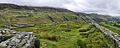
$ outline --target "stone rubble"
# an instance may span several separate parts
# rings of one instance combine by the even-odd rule
[[[33,34],[32,32],[17,32],[13,30],[5,29],[0,29],[0,48],[36,48],[35,45],[36,39],[37,39]]]
[[[110,30],[106,28],[103,28],[105,27],[98,25],[100,24],[95,23],[95,25],[94,23],[95,27],[99,29],[105,36],[107,38],[113,42],[115,44],[116,48],[120,48],[120,35],[114,32],[113,32]]]

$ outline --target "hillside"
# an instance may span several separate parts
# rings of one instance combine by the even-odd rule
[[[16,24],[22,24],[20,23],[29,24],[33,24],[48,23],[57,23],[67,21],[72,21],[87,22],[91,22],[89,21],[93,20],[97,22],[105,22],[109,21],[113,22],[117,20],[115,19],[114,21],[113,19],[115,18],[108,16],[100,15],[96,14],[92,14],[78,13],[73,12],[66,9],[57,8],[45,7],[36,7],[24,6],[20,6],[12,4],[0,4],[0,23],[3,24],[7,24],[5,23],[9,24],[7,23],[11,24],[9,23]],[[112,19],[113,21],[111,21]]]
[[[0,7],[1,8],[0,12],[0,16],[1,20],[0,21],[3,23],[32,23],[36,24],[43,23],[47,23],[60,22],[74,20],[80,20],[80,18],[79,18],[71,11],[64,9],[53,8],[47,7],[34,7],[20,6],[15,5],[11,4],[10,5],[8,4],[1,4]]]

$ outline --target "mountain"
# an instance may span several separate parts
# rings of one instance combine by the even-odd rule
[[[0,4],[0,14],[1,22],[4,23],[9,23],[7,22],[11,23],[9,22],[14,23],[39,23],[37,22],[42,23],[47,23],[56,22],[60,22],[72,20],[76,20],[77,17],[73,12],[66,9],[57,8],[45,7],[34,7],[24,6],[20,6],[12,4]],[[23,20],[25,21],[22,21]]]
[[[89,21],[93,20],[97,22],[106,22],[110,21],[112,22],[116,21],[116,19],[110,16],[104,15],[92,14],[88,14],[75,12],[65,9],[59,8],[45,7],[36,7],[26,6],[22,6],[11,4],[0,4],[0,22],[1,24],[5,24],[9,23],[9,24],[11,23],[16,24],[20,24],[22,23],[27,24],[31,23],[29,24],[34,24],[49,23],[57,23],[67,21],[72,21],[87,22],[91,22]],[[114,21],[111,21],[112,20]]]
[[[98,23],[103,22],[109,24],[113,24],[119,21],[120,19],[107,15],[102,15],[93,13],[89,14],[83,13],[76,13],[78,17],[79,16],[85,20],[87,21],[85,22],[89,21]]]

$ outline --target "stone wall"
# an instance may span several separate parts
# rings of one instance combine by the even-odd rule
[[[34,27],[36,25],[30,24],[13,24],[11,25],[2,25],[0,26],[6,28],[10,29],[14,29],[23,28],[30,27]]]
[[[115,44],[116,48],[120,48],[120,35],[114,32],[113,32],[110,30],[106,28],[103,28],[105,27],[98,25],[100,24],[95,23],[95,25],[94,23],[95,27],[99,29],[105,36],[106,37],[110,40]]]
[[[33,34],[32,32],[17,32],[13,30],[5,29],[0,29],[0,48],[36,48],[35,43],[36,43],[36,39],[37,39]]]

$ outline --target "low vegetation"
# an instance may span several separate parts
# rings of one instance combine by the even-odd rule
[[[111,48],[109,47],[115,48],[114,44],[112,42],[105,38],[103,34],[97,29],[93,26],[92,25],[88,25],[91,23],[77,22],[65,22],[65,23],[54,25],[41,25],[33,27],[19,29],[15,29],[15,30],[20,31],[30,32],[34,32],[35,35],[39,38],[40,42],[40,47],[47,48]]]

